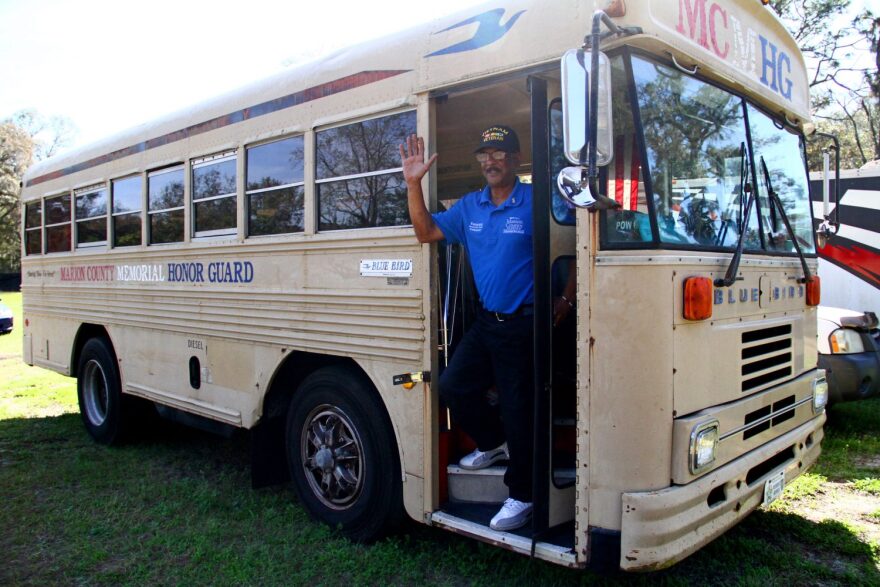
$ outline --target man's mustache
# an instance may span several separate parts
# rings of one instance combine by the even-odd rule
[[[489,166],[491,167],[487,167],[484,171],[484,173],[488,173],[493,172],[502,173],[502,171],[500,168],[493,166]]]

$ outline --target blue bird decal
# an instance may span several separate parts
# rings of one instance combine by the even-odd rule
[[[497,41],[506,34],[525,10],[521,10],[512,16],[505,24],[501,26],[501,20],[506,9],[498,8],[475,16],[448,27],[433,34],[441,33],[474,23],[480,23],[473,37],[445,48],[426,55],[428,57],[458,53],[480,48]]]

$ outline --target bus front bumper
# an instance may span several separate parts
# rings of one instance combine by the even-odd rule
[[[824,412],[812,420],[689,484],[655,491],[622,494],[622,512],[620,568],[629,571],[647,571],[665,568],[685,558],[738,523],[747,515],[761,505],[764,499],[765,481],[784,470],[786,485],[811,466],[819,456],[825,418]],[[779,463],[768,470],[768,464]]]

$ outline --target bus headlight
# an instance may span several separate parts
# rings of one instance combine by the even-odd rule
[[[828,384],[825,376],[823,375],[814,380],[812,385],[813,397],[813,410],[817,413],[822,411],[826,406],[828,399]]]
[[[704,470],[711,465],[715,461],[718,438],[719,424],[718,420],[712,420],[696,425],[691,433],[689,467],[692,474],[698,473]]]

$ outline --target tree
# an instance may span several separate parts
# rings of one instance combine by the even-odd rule
[[[31,138],[34,144],[34,161],[41,161],[55,155],[60,150],[70,145],[76,134],[75,127],[70,119],[59,116],[45,116],[33,109],[26,109],[17,112],[4,122],[12,123],[27,133]]]
[[[772,0],[771,4],[797,42],[804,54],[808,64],[813,113],[820,131],[837,135],[841,141],[841,163],[843,167],[859,167],[871,159],[880,159],[880,76],[877,70],[880,65],[877,42],[880,20],[868,9],[853,17],[851,12],[852,0]],[[814,166],[825,143],[813,141],[809,154]],[[873,52],[875,67],[866,59],[858,58]]]
[[[25,131],[11,122],[5,122],[0,125],[0,272],[16,272],[20,264],[20,222],[19,203],[21,178],[33,159],[33,141]]]
[[[6,120],[0,122],[0,272],[17,272],[20,268],[21,237],[20,232],[20,186],[23,175],[32,162],[47,158],[70,143],[75,132],[72,123],[67,119],[59,117],[45,117],[33,110],[25,110],[16,113]]]

